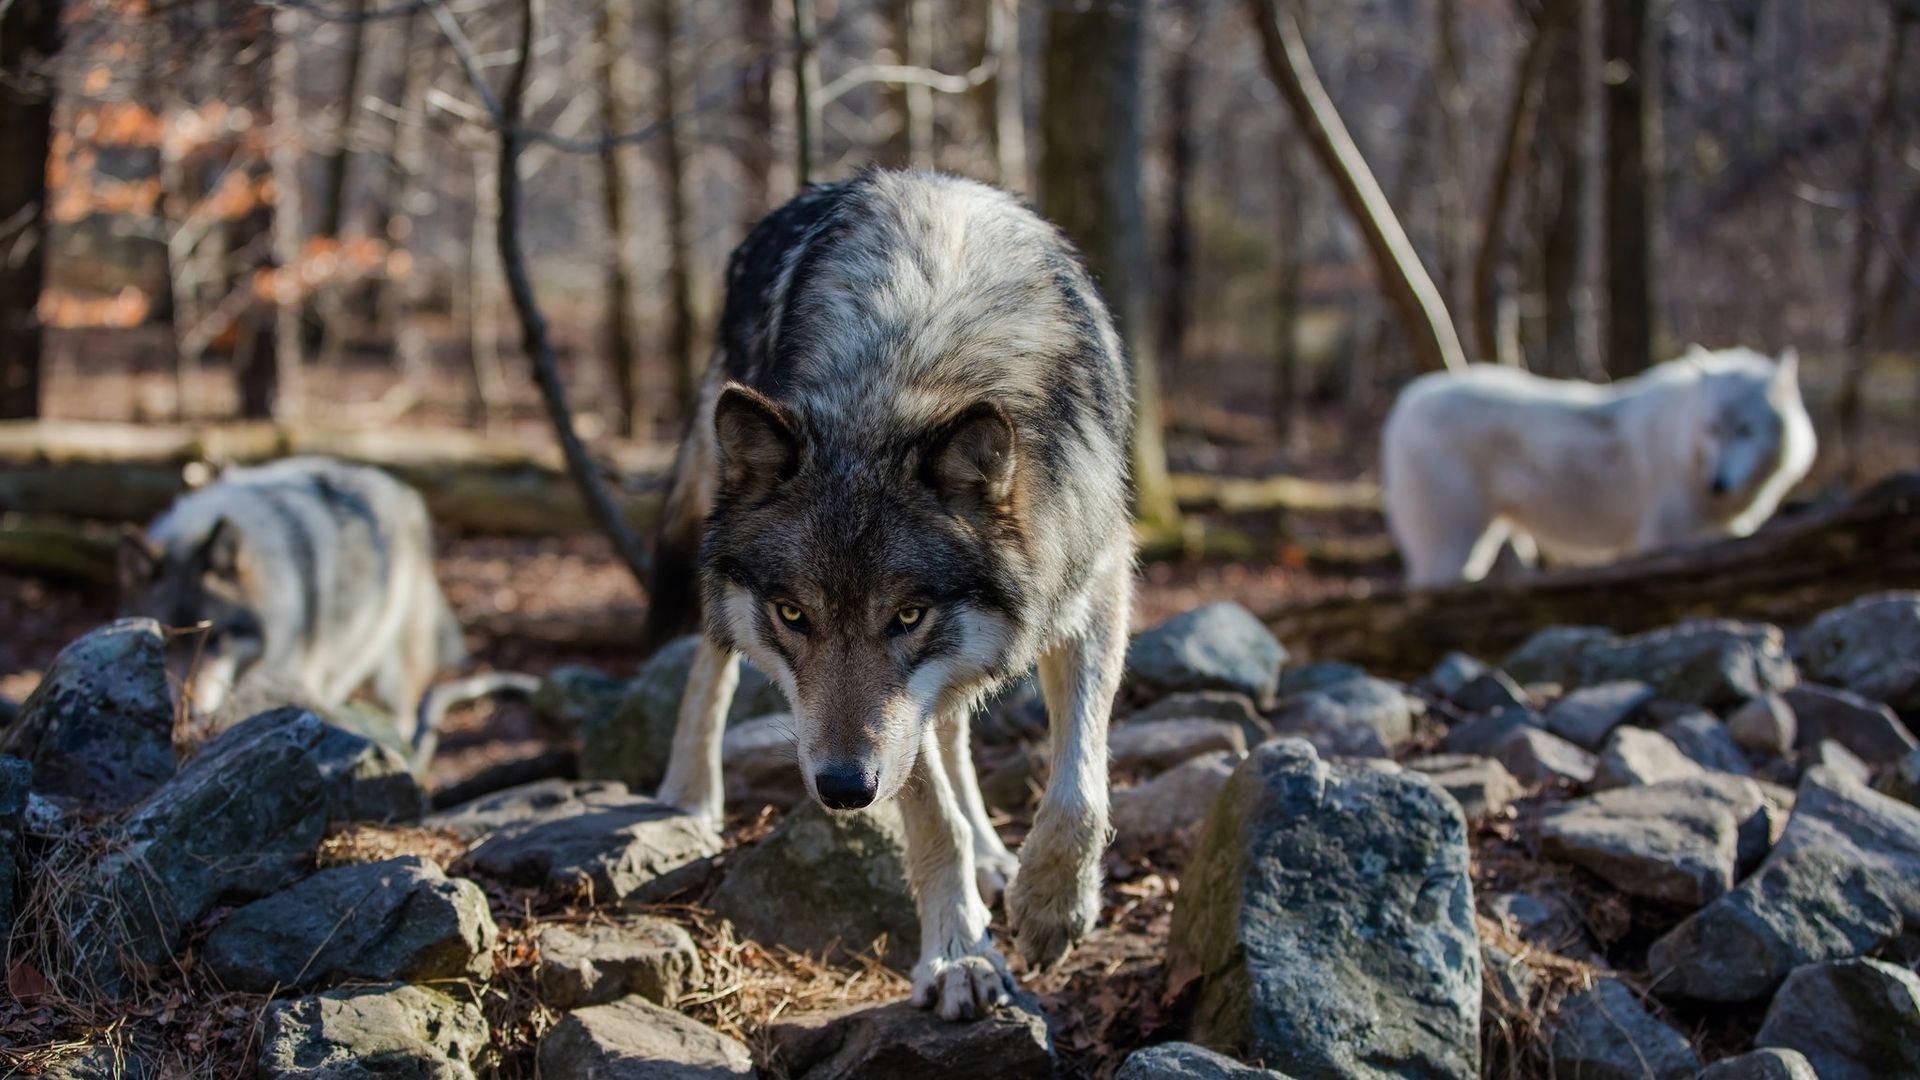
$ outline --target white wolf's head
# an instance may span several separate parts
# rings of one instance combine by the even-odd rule
[[[1698,371],[1695,407],[1695,452],[1698,482],[1705,487],[1704,496],[1738,536],[1748,534],[1770,515],[1790,488],[1808,473],[1815,453],[1815,435],[1799,389],[1797,352],[1789,347],[1777,360],[1744,347],[1712,352],[1695,345],[1683,360]]]

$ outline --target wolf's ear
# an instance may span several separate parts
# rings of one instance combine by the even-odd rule
[[[984,401],[971,405],[937,432],[923,467],[923,476],[947,504],[960,508],[1003,508],[1011,499],[1015,466],[1015,433],[1010,420],[995,403]]]
[[[198,558],[205,571],[218,577],[232,579],[238,576],[239,551],[240,539],[239,533],[224,516],[216,520],[199,546]]]
[[[722,391],[716,405],[715,426],[721,490],[734,497],[749,500],[760,497],[791,476],[798,463],[798,437],[794,425],[778,404],[756,391],[739,383],[729,383]]]
[[[137,527],[129,526],[122,531],[116,554],[117,582],[124,592],[147,584],[157,576],[161,553]]]
[[[1782,351],[1777,359],[1776,372],[1775,377],[1778,383],[1784,386],[1797,386],[1797,375],[1799,359],[1797,348],[1789,346]]]

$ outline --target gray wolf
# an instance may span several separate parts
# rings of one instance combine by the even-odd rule
[[[1785,494],[1808,473],[1817,443],[1798,385],[1796,354],[1790,349],[1777,360],[1744,348],[1711,352],[1694,345],[1685,356],[1609,386],[1542,378],[1511,368],[1477,364],[1463,374],[1437,373],[1418,378],[1401,393],[1383,429],[1382,467],[1387,517],[1414,587],[1483,578],[1506,541],[1527,561],[1538,551],[1557,564],[1588,564],[1706,538],[1749,535],[1774,513]]]
[[[178,674],[189,675],[193,711],[210,717],[243,687],[267,685],[277,693],[321,708],[341,703],[365,683],[404,727],[413,722],[428,684],[439,671],[465,660],[460,629],[434,576],[432,539],[426,507],[415,491],[378,469],[305,456],[227,471],[214,483],[181,497],[143,532],[125,536],[118,557],[123,614],[149,616],[174,629],[203,626],[205,632],[176,634],[172,660]]]
[[[702,614],[703,629],[660,798],[717,822],[722,812],[721,732],[743,653],[779,682],[791,706],[799,763],[808,792],[829,809],[852,809],[897,796],[908,828],[911,878],[924,931],[912,1000],[950,1019],[977,1016],[1006,998],[1012,980],[989,937],[986,898],[1012,872],[1005,896],[1016,945],[1031,964],[1053,963],[1087,932],[1099,914],[1099,854],[1108,840],[1106,730],[1127,647],[1133,561],[1126,456],[1131,410],[1127,367],[1109,315],[1075,252],[1056,230],[1004,192],[935,174],[871,171],[845,182],[811,188],[760,223],[732,256],[720,335],[693,424],[680,449],[657,550],[648,640],[663,640]],[[969,714],[985,695],[1037,664],[1050,716],[1052,777],[1016,868],[988,821],[970,759]]]

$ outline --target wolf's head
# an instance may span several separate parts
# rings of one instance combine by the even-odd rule
[[[911,771],[922,736],[940,708],[964,707],[1001,678],[1022,618],[1019,453],[1013,423],[989,401],[962,405],[923,429],[860,433],[857,446],[830,432],[809,431],[803,419],[751,389],[735,384],[722,391],[714,411],[719,488],[703,548],[705,606],[712,635],[745,653],[782,683],[791,707],[801,769],[811,793],[828,808],[857,808],[896,793]]]
[[[117,560],[122,614],[151,617],[169,629],[169,667],[176,680],[191,687],[195,711],[206,715],[218,709],[241,675],[259,659],[264,650],[263,625],[251,597],[243,562],[241,533],[226,518],[218,518],[199,536],[173,537],[164,545],[132,529],[123,536]]]
[[[1709,499],[1727,510],[1729,517],[1754,504],[1772,485],[1774,501],[1807,471],[1813,452],[1813,433],[1797,381],[1797,353],[1789,348],[1776,360],[1743,348],[1710,353],[1695,345],[1686,359],[1699,369],[1698,422],[1695,435],[1699,474]]]

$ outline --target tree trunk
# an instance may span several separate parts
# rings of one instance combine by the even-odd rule
[[[1562,29],[1556,32],[1543,88],[1542,112],[1548,121],[1538,129],[1533,185],[1537,234],[1540,239],[1538,287],[1542,320],[1538,341],[1541,362],[1533,369],[1560,377],[1603,378],[1605,373],[1588,351],[1588,335],[1582,330],[1582,269],[1585,264],[1587,182],[1593,163],[1589,152],[1587,98],[1589,79],[1582,0],[1561,0],[1568,9]]]
[[[57,0],[16,0],[0,10],[0,160],[9,164],[0,171],[0,419],[38,416],[44,340],[37,310],[44,276],[46,247],[46,168],[51,147],[54,82],[46,66],[60,47],[60,5]]]
[[[366,17],[368,0],[352,0],[349,10],[346,69],[337,122],[325,167],[320,212],[313,235],[339,241],[345,228],[351,176],[355,151],[356,120],[367,76],[368,21]],[[345,328],[346,300],[339,288],[325,287],[312,296],[304,328],[307,350],[314,351],[324,365],[337,360]]]
[[[742,175],[742,224],[749,229],[772,209],[774,160],[776,137],[773,102],[775,64],[773,60],[778,51],[773,23],[773,0],[741,0],[741,31],[750,61],[759,65],[758,72],[743,83],[735,106],[738,119],[737,155]]]
[[[678,114],[683,100],[683,70],[680,60],[677,0],[653,0],[654,32],[660,53],[657,92],[661,118],[659,140],[668,249],[668,325],[667,358],[672,367],[672,383],[682,416],[692,417],[701,370],[695,352],[695,309],[693,287],[691,224],[686,195],[686,143],[685,118]]]
[[[298,277],[304,239],[299,166],[302,154],[299,121],[297,29],[299,14],[289,7],[273,13],[271,74],[269,89],[272,124],[267,160],[274,187],[271,229],[272,262],[279,286],[273,299],[273,364],[275,383],[271,410],[274,417],[285,420],[298,418],[304,405],[304,365],[301,314],[303,299]]]
[[[473,191],[466,269],[466,286],[463,292],[470,384],[468,424],[483,429],[490,427],[503,405],[504,375],[499,354],[498,302],[494,287],[500,276],[495,235],[500,214],[497,198],[497,157],[481,149],[472,153]]]
[[[1162,82],[1167,112],[1167,179],[1164,252],[1164,282],[1160,293],[1159,359],[1172,370],[1182,370],[1193,292],[1194,257],[1191,218],[1191,202],[1197,153],[1197,139],[1194,97],[1198,71],[1196,51],[1200,44],[1204,7],[1184,0],[1173,7],[1180,24],[1175,30],[1184,40],[1169,43],[1169,67]]]
[[[915,81],[905,87],[905,122],[909,165],[917,170],[934,168],[934,101],[932,89],[925,82]],[[934,21],[931,0],[904,0],[906,40],[905,57],[909,66],[930,72],[934,66]]]
[[[1437,0],[1435,12],[1434,90],[1436,99],[1440,164],[1435,223],[1435,245],[1439,255],[1440,289],[1450,311],[1464,309],[1459,290],[1465,279],[1465,241],[1468,216],[1463,165],[1462,139],[1468,118],[1468,100],[1461,83],[1458,0]]]
[[[599,153],[609,246],[606,271],[606,301],[608,312],[608,361],[617,399],[617,430],[630,439],[643,431],[638,348],[639,334],[634,291],[637,274],[634,266],[633,215],[630,205],[631,183],[626,161],[628,148],[608,142]],[[602,130],[609,135],[627,131],[638,109],[631,51],[634,43],[633,0],[603,0],[597,25],[597,69]]]
[[[1638,373],[1652,364],[1656,319],[1653,253],[1656,199],[1661,172],[1657,123],[1657,98],[1650,7],[1657,0],[1602,0],[1603,97],[1605,113],[1605,230],[1607,315],[1606,368],[1616,378]]]
[[[989,47],[996,65],[991,88],[994,112],[992,129],[999,184],[1010,191],[1024,193],[1031,191],[1027,149],[1024,89],[1024,59],[1021,42],[1021,17],[1018,0],[988,0]]]
[[[415,213],[425,196],[424,181],[428,168],[426,145],[428,117],[425,101],[439,52],[437,34],[423,39],[421,29],[428,16],[417,12],[406,18],[401,51],[402,77],[398,106],[390,134],[393,158],[387,180],[385,231],[394,251],[407,254],[407,270],[380,290],[381,323],[390,329],[395,345],[396,363],[405,381],[423,395],[432,372],[430,346],[419,316],[425,302],[428,275]]]
[[[793,32],[792,53],[795,122],[796,126],[796,183],[803,187],[815,179],[814,172],[818,159],[818,140],[820,136],[820,117],[816,100],[820,84],[820,70],[818,54],[818,32],[813,0],[790,0]]]
[[[1132,363],[1135,398],[1132,462],[1139,519],[1150,527],[1171,529],[1179,520],[1169,484],[1162,434],[1158,371],[1149,324],[1150,265],[1141,190],[1144,0],[1114,0],[1086,10],[1059,5],[1048,9],[1042,117],[1043,152],[1041,183],[1044,211],[1081,250],[1108,304]]]
[[[1276,168],[1279,236],[1277,246],[1274,331],[1276,356],[1274,409],[1278,430],[1284,444],[1290,449],[1300,444],[1302,435],[1299,425],[1302,397],[1300,344],[1298,330],[1301,280],[1307,257],[1304,235],[1305,220],[1302,211],[1302,169],[1296,152],[1297,148],[1290,127],[1278,137]]]
[[[1383,289],[1392,302],[1413,353],[1424,368],[1457,370],[1465,368],[1465,355],[1446,306],[1314,70],[1295,15],[1280,10],[1277,0],[1249,0],[1249,8],[1259,31],[1269,75],[1288,104],[1303,135],[1364,236]]]

